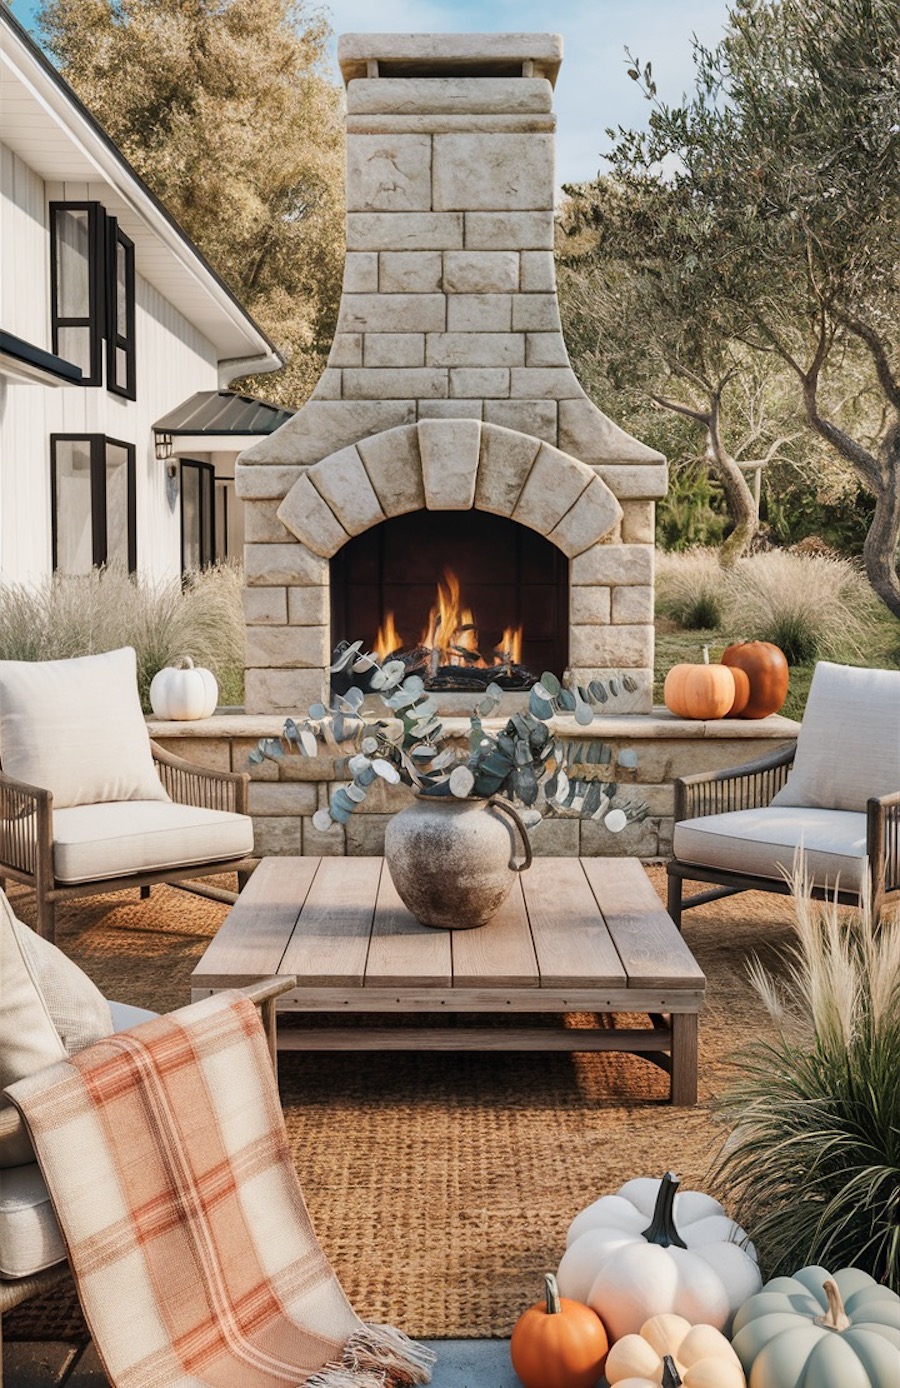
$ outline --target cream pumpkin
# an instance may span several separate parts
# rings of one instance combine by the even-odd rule
[[[669,1355],[685,1388],[747,1388],[740,1361],[726,1338],[712,1326],[691,1324],[681,1316],[665,1314],[649,1318],[637,1333],[625,1335],[614,1344],[607,1359],[606,1376],[611,1388],[634,1388],[638,1385],[659,1385],[664,1382],[665,1357]]]
[[[150,703],[154,713],[160,719],[187,721],[209,717],[214,712],[218,698],[217,681],[209,669],[195,666],[191,657],[184,657],[179,667],[164,667],[152,679],[149,692]]]
[[[762,1286],[755,1251],[742,1229],[726,1215],[721,1205],[705,1193],[688,1191],[676,1195],[678,1178],[669,1173],[661,1181],[643,1177],[628,1182],[614,1195],[604,1196],[579,1214],[571,1224],[557,1277],[561,1294],[591,1306],[603,1320],[612,1341],[637,1331],[652,1316],[673,1312],[694,1325],[707,1324],[726,1332],[738,1307]]]

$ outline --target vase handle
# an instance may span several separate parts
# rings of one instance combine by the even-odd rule
[[[490,797],[487,802],[488,806],[493,806],[504,813],[508,814],[519,831],[522,840],[525,856],[521,865],[511,858],[509,865],[512,870],[518,873],[524,872],[531,866],[533,859],[533,854],[526,827],[518,813],[507,799],[499,797]]]

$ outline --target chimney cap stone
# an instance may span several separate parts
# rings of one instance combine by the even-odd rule
[[[435,33],[411,34],[407,33],[367,34],[352,33],[338,36],[338,59],[345,85],[354,79],[374,76],[395,77],[442,77],[453,76],[476,77],[544,77],[554,86],[563,55],[563,41],[561,35],[538,33],[489,33],[483,34]]]

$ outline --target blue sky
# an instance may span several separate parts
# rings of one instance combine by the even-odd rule
[[[721,35],[726,13],[726,0],[537,0],[376,0],[334,0],[321,6],[330,15],[334,32],[445,32],[552,31],[563,35],[565,56],[556,89],[558,181],[569,182],[590,179],[597,173],[607,141],[603,131],[610,125],[644,126],[650,108],[627,75],[624,54],[626,46],[643,61],[651,59],[661,98],[674,102],[692,83],[691,36],[694,32],[705,44],[714,44]],[[38,0],[13,0],[12,10],[24,24],[30,25]],[[339,76],[332,46],[334,77]]]

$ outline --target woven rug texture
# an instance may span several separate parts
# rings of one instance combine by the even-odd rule
[[[556,1268],[575,1212],[633,1176],[677,1172],[685,1187],[707,1189],[708,1170],[726,1134],[714,1106],[744,1045],[767,1028],[767,1019],[746,980],[747,960],[755,954],[777,969],[779,950],[790,940],[791,901],[772,895],[748,893],[696,908],[685,916],[685,937],[708,979],[707,1003],[700,1017],[700,1101],[696,1108],[673,1108],[667,1103],[667,1075],[639,1058],[621,1054],[509,1053],[282,1053],[279,1082],[295,1164],[318,1238],[354,1308],[363,1319],[394,1323],[416,1338],[507,1336],[522,1309],[541,1296],[543,1272]],[[168,887],[156,887],[146,902],[132,892],[89,899],[58,910],[57,942],[111,998],[165,1012],[190,1001],[190,973],[228,908]],[[71,1288],[32,1301],[3,1319],[8,1339],[82,1340],[87,1334]],[[21,918],[34,922],[30,896],[10,883],[10,897]],[[647,873],[664,899],[665,869],[649,866]]]

